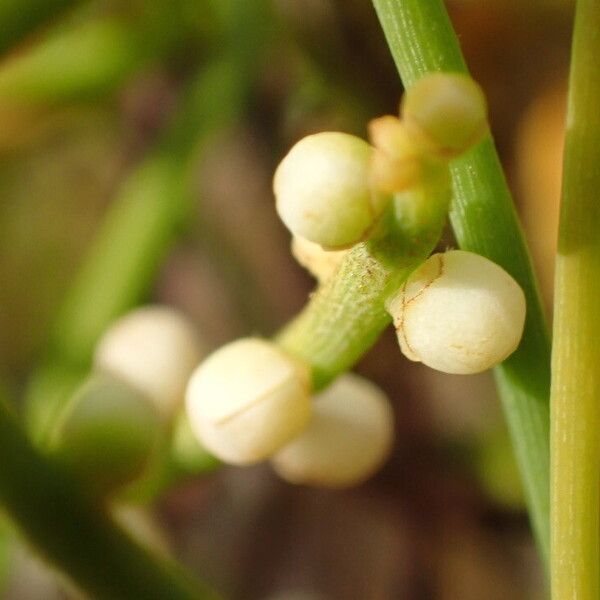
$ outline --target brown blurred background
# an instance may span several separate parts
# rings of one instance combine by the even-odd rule
[[[233,600],[463,600],[544,598],[543,576],[531,537],[518,480],[490,374],[466,377],[441,374],[403,359],[389,331],[356,369],[379,384],[394,401],[398,437],[392,458],[375,478],[358,488],[343,492],[296,488],[278,481],[267,467],[222,469],[173,488],[151,510],[173,554],[202,574]],[[302,307],[314,285],[289,254],[289,235],[275,215],[270,185],[273,169],[287,148],[302,135],[319,130],[340,130],[364,135],[368,119],[396,111],[402,89],[372,7],[368,0],[278,0],[269,5],[269,33],[238,117],[224,124],[199,153],[193,169],[194,210],[170,249],[144,299],[179,306],[194,320],[202,337],[211,347],[247,333],[272,334]],[[182,2],[154,17],[167,31],[180,17],[188,26],[181,38],[110,78],[92,94],[50,94],[43,89],[14,96],[2,86],[2,73],[41,43],[99,18],[118,18],[135,30],[145,18],[145,2],[88,2],[21,45],[0,63],[0,371],[9,389],[22,395],[28,377],[46,351],[51,323],[99,225],[124,178],[154,146],[178,108],[182,90],[193,72],[226,44],[210,18],[213,3]],[[571,18],[571,2],[454,0],[447,3],[472,73],[488,94],[492,128],[530,243],[546,303],[550,309]],[[14,551],[4,580],[6,599],[62,598],[68,593],[21,551],[16,559]],[[454,245],[449,232],[442,245]]]

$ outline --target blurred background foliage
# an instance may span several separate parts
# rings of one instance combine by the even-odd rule
[[[273,169],[287,148],[302,135],[321,130],[339,130],[364,135],[368,119],[396,111],[401,88],[371,4],[365,0],[172,0],[92,0],[70,4],[0,57],[0,372],[3,386],[19,399],[31,432],[40,438],[55,395],[59,400],[87,368],[91,346],[108,322],[131,306],[149,301],[176,305],[194,320],[203,339],[211,347],[249,333],[272,334],[302,307],[314,284],[289,256],[289,236],[276,217],[270,185]],[[223,468],[170,489],[143,517],[162,545],[232,599],[345,600],[542,598],[543,578],[530,535],[517,476],[489,374],[466,377],[441,374],[403,360],[389,331],[357,368],[387,390],[395,405],[398,437],[393,457],[375,479],[354,490],[343,492],[294,488],[276,480],[267,468]],[[548,307],[551,295],[572,5],[569,1],[449,0],[448,6],[471,70],[489,96],[492,129],[529,239]],[[65,598],[74,595],[18,541],[8,525],[0,521],[0,578],[7,599]],[[449,232],[442,246],[454,245]]]

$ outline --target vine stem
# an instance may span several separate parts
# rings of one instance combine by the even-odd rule
[[[0,501],[20,530],[47,560],[67,574],[77,586],[95,598],[110,600],[130,600],[134,598],[183,600],[216,599],[215,593],[194,581],[176,564],[154,557],[117,527],[99,503],[86,495],[81,486],[55,462],[44,456],[33,447],[2,399],[0,408]]]
[[[495,376],[524,485],[532,523],[542,557],[547,560],[549,553],[549,421],[550,343],[530,259],[492,138],[488,136],[483,142],[451,164],[453,183],[453,202],[450,217],[457,240],[461,248],[486,256],[504,268],[519,282],[527,297],[527,319],[522,341],[516,352],[506,361],[495,369]],[[406,88],[426,73],[437,71],[468,72],[458,42],[442,0],[372,0],[399,72]]]
[[[600,4],[595,0],[578,0],[577,5],[572,50],[563,181],[556,274],[551,399],[551,585],[553,599],[574,598],[596,600],[600,595],[600,472],[598,465],[600,454],[600,321],[597,308],[600,295],[600,204],[597,197],[600,184],[600,116],[597,109],[600,99],[600,71],[596,62],[600,51]]]

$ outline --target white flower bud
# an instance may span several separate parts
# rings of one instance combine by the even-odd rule
[[[305,268],[320,282],[324,281],[330,277],[337,269],[349,250],[324,250],[320,245],[300,237],[294,236],[291,243],[291,250],[292,254],[299,264]]]
[[[523,332],[526,308],[524,293],[515,280],[499,266],[483,256],[459,250],[433,255],[410,276],[401,290],[387,302],[387,308],[393,319],[402,352],[411,360],[420,361],[433,368],[447,373],[468,374],[483,371],[503,361],[517,348]]]
[[[193,326],[185,317],[175,310],[165,307],[151,306],[135,310],[116,321],[106,332],[99,342],[94,357],[94,363],[96,370],[115,376],[142,392],[152,400],[161,415],[170,417],[183,400],[188,379],[204,353]]]
[[[309,389],[309,372],[304,364],[290,356],[270,342],[256,338],[245,338],[226,345],[211,355],[197,368],[189,382],[186,397],[186,407],[191,427],[203,446],[225,462],[236,464],[249,464],[261,461],[271,455],[303,430],[310,418],[311,404]]]
[[[423,157],[409,135],[405,124],[396,117],[388,115],[372,120],[369,124],[369,137],[375,149],[373,154],[370,172],[372,188],[382,192],[395,193],[409,189],[418,183],[423,177]]]
[[[315,398],[311,422],[304,432],[278,452],[272,459],[272,466],[281,477],[292,483],[337,488],[356,485],[371,476],[381,465],[388,456],[393,441],[394,421],[391,406],[385,394],[375,385],[362,377],[349,373],[338,378],[330,387]]]
[[[385,207],[389,196],[372,191],[370,187],[370,165],[373,149],[366,141],[352,135],[336,132],[324,132],[306,137],[297,143],[284,158],[277,169],[274,178],[274,190],[279,216],[293,234],[317,243],[326,248],[342,248],[351,246],[365,239]]]
[[[409,88],[403,98],[401,108],[405,123],[413,142],[427,152],[442,159],[450,159],[463,153],[480,141],[487,130],[487,105],[484,93],[480,87],[470,76],[458,73],[431,73],[426,75]]]

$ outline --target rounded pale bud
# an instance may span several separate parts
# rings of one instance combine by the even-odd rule
[[[387,458],[392,446],[394,427],[392,408],[386,395],[375,385],[362,377],[349,373],[340,377],[326,390],[314,398],[313,416],[309,425],[301,434],[272,457],[272,466],[282,478],[292,483],[335,488],[347,487],[359,484],[373,474]]]
[[[186,407],[191,427],[203,446],[223,461],[234,464],[251,464],[265,459],[302,431],[309,421],[311,410],[309,387],[309,372],[305,365],[287,354],[272,343],[256,338],[245,338],[226,345],[207,358],[196,370],[190,380],[186,395]]]
[[[401,349],[406,357],[443,372],[455,374],[469,374],[483,371],[503,361],[517,348],[523,332],[526,309],[524,293],[516,281],[499,266],[486,258],[466,251],[456,250],[440,254],[434,254],[410,276],[401,290],[385,305],[393,318]]]
[[[54,454],[87,481],[99,493],[105,493],[116,489],[140,476],[153,457],[162,430],[157,410],[140,392],[123,382],[105,375],[93,375],[80,389],[65,408],[58,421],[51,440],[51,448]]]
[[[372,159],[370,172],[371,184],[373,188],[381,192],[391,194],[403,191],[417,184],[423,175],[422,157],[409,135],[405,124],[396,117],[387,115],[373,120],[369,124],[369,137],[375,148]]]
[[[154,403],[160,414],[167,418],[171,416],[183,400],[188,379],[204,353],[194,330],[194,326],[179,312],[171,308],[158,306],[149,306],[132,311],[115,322],[106,332],[98,343],[94,358],[94,364],[97,371],[107,373],[124,381],[141,391]]]
[[[305,268],[320,282],[324,281],[333,275],[347,254],[348,250],[325,250],[320,245],[300,237],[294,236],[291,242],[291,250],[292,254],[299,264]]]
[[[401,104],[401,110],[409,134],[415,143],[425,151],[438,157],[448,159],[461,154],[480,141],[487,129],[487,103],[483,92],[478,84],[469,76],[456,73],[434,73],[425,76],[406,91]]]
[[[336,132],[324,132],[305,137],[295,145],[280,163],[275,173],[273,184],[278,214],[288,229],[295,235],[305,238],[326,248],[342,248],[351,246],[365,239],[381,214],[389,198],[370,189],[369,169],[373,151],[372,147],[362,139],[348,134]]]

